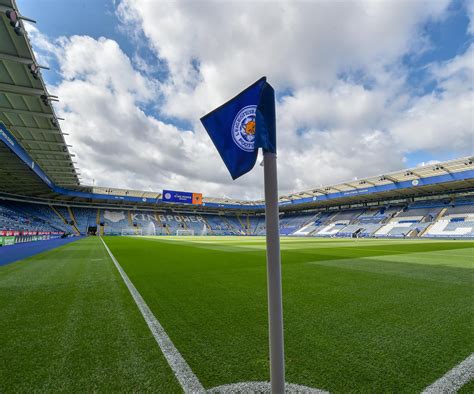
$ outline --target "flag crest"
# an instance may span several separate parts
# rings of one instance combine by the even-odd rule
[[[201,118],[201,122],[211,138],[233,179],[236,179],[248,172],[254,167],[260,147],[265,151],[276,153],[276,130],[274,90],[266,81],[266,76],[257,81],[228,102]]]

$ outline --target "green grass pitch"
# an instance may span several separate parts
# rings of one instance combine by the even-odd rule
[[[473,312],[474,300],[474,243],[465,241],[312,239],[282,238],[282,260],[287,381],[332,392],[419,392],[474,352]],[[1,351],[0,392],[23,391],[127,391],[180,392],[180,387],[99,238],[88,238],[0,268],[0,345]],[[205,388],[245,381],[265,381],[269,379],[265,251],[265,239],[258,237],[105,237],[105,241],[175,345]],[[462,391],[469,392],[474,386],[471,381]]]

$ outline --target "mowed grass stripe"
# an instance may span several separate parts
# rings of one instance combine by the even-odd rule
[[[465,244],[473,241],[453,240],[413,239],[405,239],[401,238],[393,239],[388,238],[386,239],[361,238],[357,239],[345,238],[345,239],[306,237],[281,237],[281,250],[295,250],[314,249],[315,247],[342,248],[346,247],[351,248],[360,247],[365,248],[383,244],[393,249],[394,245],[399,245],[419,248],[415,245],[424,245],[445,243],[448,249],[455,248],[456,243]],[[259,236],[208,236],[210,237],[202,236],[145,236],[140,239],[156,240],[160,242],[181,243],[187,243],[212,247],[221,246],[233,246],[238,248],[261,249],[265,249],[265,237]]]
[[[1,353],[0,392],[60,391],[79,392],[106,391],[122,391],[133,392],[146,391],[179,392],[180,388],[176,381],[123,282],[98,239],[88,238],[4,267],[0,267],[0,279]]]
[[[456,267],[456,255],[442,265],[416,264],[409,260],[420,252],[425,256],[443,253],[473,251],[473,242],[425,242],[373,240],[362,247],[360,242],[353,242],[354,248],[325,245],[321,247],[316,239],[312,248],[298,249],[282,249],[286,344],[287,381],[336,392],[359,391],[421,391],[473,352],[472,308],[474,304],[472,283],[469,279],[473,269]],[[136,238],[107,238],[108,245],[182,354],[206,388],[241,381],[268,381],[268,364],[265,253],[263,249],[250,253],[228,252],[203,248],[190,241],[152,241]],[[363,269],[345,269],[338,265],[346,260],[355,265],[376,264],[379,272]],[[322,262],[335,261],[333,265],[307,263],[312,261]],[[396,271],[397,275],[383,274],[385,263],[388,271]],[[225,247],[225,243],[216,239],[214,246]],[[430,280],[443,274],[445,281]],[[391,262],[383,262],[383,256],[391,256]],[[232,248],[238,246],[239,242],[232,242]],[[245,238],[239,238],[247,248]]]

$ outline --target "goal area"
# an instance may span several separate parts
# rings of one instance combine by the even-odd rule
[[[143,234],[142,229],[138,228],[123,228],[121,231],[121,235],[124,236],[142,236]]]
[[[184,229],[179,229],[176,231],[176,235],[179,236],[194,236],[194,230]]]

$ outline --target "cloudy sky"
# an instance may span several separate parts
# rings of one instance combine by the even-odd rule
[[[266,76],[277,92],[278,159],[280,191],[285,193],[406,168],[438,160],[445,160],[473,154],[474,2],[441,0],[363,1],[277,1],[17,0],[20,11],[39,22],[28,27],[29,36],[39,59],[52,68],[42,73],[51,92],[61,97],[56,112],[66,119],[61,124],[78,162],[84,183],[97,185],[159,191],[164,188],[199,192],[218,197],[258,198],[262,196],[262,167],[256,166],[252,172],[233,182],[198,119],[262,76]]]

